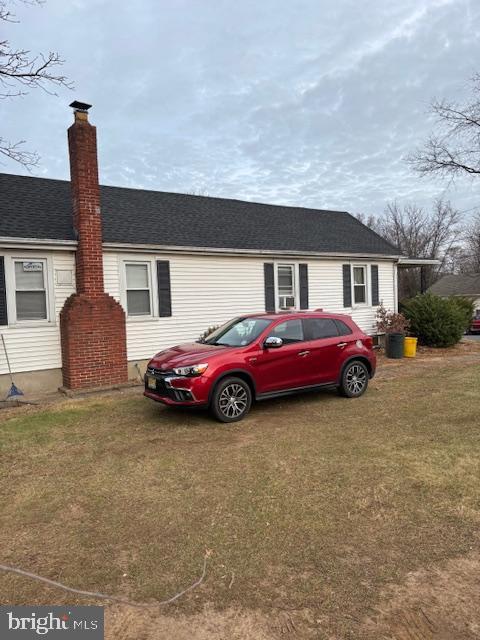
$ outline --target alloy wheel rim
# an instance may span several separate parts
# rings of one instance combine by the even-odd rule
[[[349,392],[356,395],[362,392],[366,384],[367,376],[365,368],[362,365],[356,364],[350,367],[347,371],[346,378],[346,386]]]
[[[222,391],[219,398],[219,408],[223,415],[229,418],[236,418],[246,411],[248,399],[247,392],[244,387],[239,384],[234,383],[226,386]]]

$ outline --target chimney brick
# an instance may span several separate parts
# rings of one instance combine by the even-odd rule
[[[77,292],[68,298],[60,314],[63,382],[64,386],[71,389],[77,389],[122,383],[127,381],[127,359],[125,313],[120,304],[104,291],[101,210],[97,158],[96,128],[89,123],[87,112],[75,110],[75,122],[68,131],[73,212],[73,224],[78,236],[76,259],[76,270]]]

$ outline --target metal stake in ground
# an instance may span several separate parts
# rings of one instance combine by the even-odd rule
[[[23,393],[14,383],[13,377],[7,350],[4,336],[5,335],[1,334],[2,341],[8,369],[9,374],[11,382],[11,386],[8,393],[6,397],[8,399],[14,397],[21,396],[25,395]]]

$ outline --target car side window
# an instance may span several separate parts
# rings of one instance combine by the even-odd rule
[[[336,324],[333,319],[325,318],[309,318],[305,320],[306,326],[306,334],[309,340],[316,340],[339,336]]]
[[[342,336],[352,334],[352,331],[348,325],[342,321],[341,320],[335,319],[335,323],[337,327],[338,331],[338,335]]]
[[[270,333],[269,336],[281,338],[285,344],[300,342],[304,340],[304,337],[302,320],[298,319],[293,319],[281,323],[275,326]]]

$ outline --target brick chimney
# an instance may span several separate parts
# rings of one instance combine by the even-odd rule
[[[96,128],[88,122],[89,105],[75,101],[70,105],[74,110],[74,122],[68,130],[73,219],[78,241],[76,256],[76,280],[77,292],[68,298],[60,314],[63,383],[66,388],[73,389],[90,388],[127,382],[127,366],[125,314],[120,304],[104,292],[102,238],[102,229],[97,159]]]

